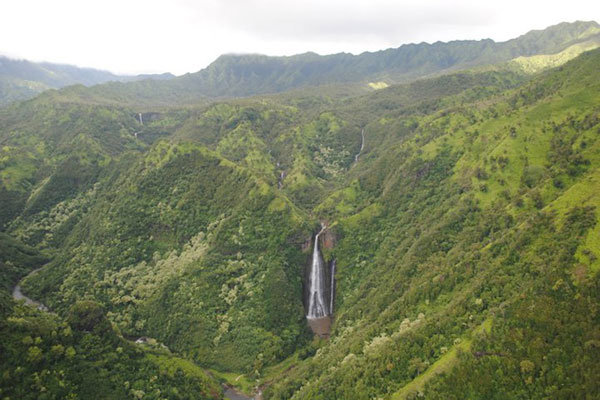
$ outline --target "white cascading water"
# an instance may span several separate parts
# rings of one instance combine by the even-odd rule
[[[362,128],[361,133],[361,144],[359,152],[355,155],[355,163],[358,162],[359,157],[364,149],[365,139],[364,132],[364,128]]]
[[[311,268],[309,279],[309,297],[307,318],[312,319],[321,318],[330,314],[328,304],[325,300],[324,263],[319,252],[319,235],[326,229],[323,225],[321,231],[316,235],[314,244]]]
[[[335,258],[332,262],[331,267],[330,291],[330,295],[329,314],[333,314],[334,310],[334,306],[335,284],[335,275],[336,265],[336,261]]]

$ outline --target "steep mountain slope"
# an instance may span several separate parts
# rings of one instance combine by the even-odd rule
[[[367,150],[356,167],[354,184],[333,195],[317,209],[334,221],[338,242],[328,256],[338,259],[337,317],[331,341],[319,344],[315,357],[287,361],[288,372],[266,378],[275,380],[266,393],[266,398],[410,398],[423,395],[428,398],[580,398],[600,394],[597,382],[598,332],[598,213],[599,107],[599,51],[594,51],[516,90],[414,118],[388,116],[367,124]],[[376,152],[377,138],[394,136],[400,124],[411,128],[404,131],[405,139]]]
[[[260,352],[268,364],[292,351],[305,334],[301,297],[295,296],[301,289],[303,258],[300,245],[309,233],[301,215],[285,198],[235,165],[200,147],[161,143],[136,162],[119,164],[85,196],[69,203],[73,217],[79,219],[66,238],[64,249],[48,266],[31,278],[35,285],[26,284],[28,293],[44,299],[53,310],[64,311],[78,298],[94,298],[106,304],[115,323],[129,335],[152,335],[196,361],[222,369],[250,371]],[[65,219],[55,218],[41,223],[60,223]],[[55,292],[56,286],[62,286],[65,291]]]
[[[59,202],[75,195],[82,190],[87,190],[94,182],[100,169],[114,157],[126,151],[138,151],[144,147],[144,143],[135,140],[134,133],[141,129],[136,119],[136,114],[128,110],[112,107],[99,108],[80,104],[59,104],[41,99],[18,104],[0,112],[0,124],[1,128],[0,141],[2,147],[0,151],[2,170],[0,175],[3,206],[0,212],[0,226],[23,211],[27,213],[35,213],[45,210]]]
[[[174,76],[170,74],[130,76],[121,76],[105,71],[89,68],[82,68],[69,65],[48,63],[36,63],[25,60],[16,60],[0,55],[0,107],[13,101],[31,98],[45,90],[52,88],[60,88],[75,84],[81,84],[89,86],[112,81],[129,81],[143,79],[169,79]]]
[[[126,335],[151,337],[198,364],[258,382],[268,399],[382,398],[568,398],[597,397],[600,318],[598,311],[600,140],[600,50],[592,50],[559,67],[527,79],[511,68],[489,68],[451,74],[394,86],[359,96],[334,96],[307,89],[287,93],[184,107],[132,106],[130,84],[87,88],[77,87],[52,92],[8,108],[0,114],[2,198],[6,236],[0,238],[15,257],[26,260],[18,275],[40,263],[37,250],[53,258],[47,266],[23,282],[24,293],[41,300],[67,320],[81,299],[93,300],[90,310],[106,309],[106,320]],[[337,260],[335,316],[330,340],[311,339],[304,317],[302,293],[303,277],[319,221],[329,225],[322,251],[326,260]],[[503,44],[510,54],[536,55],[540,45],[557,52],[589,37],[590,24],[561,25],[553,35],[537,32]],[[99,101],[98,92],[108,87],[115,89]],[[26,311],[17,310],[11,324]]]
[[[53,313],[48,313],[12,300],[8,295],[15,284],[28,273],[43,266],[50,259],[34,248],[22,244],[5,234],[0,232],[0,333],[2,337],[0,348],[2,355],[0,362],[0,394],[6,398],[32,399],[51,398],[96,398],[109,399],[161,395],[174,399],[221,399],[222,391],[217,382],[203,370],[190,362],[173,356],[168,349],[153,342],[141,346],[125,340],[118,331],[113,329],[100,305],[90,301],[73,303],[64,319]]]
[[[0,278],[0,290],[9,292],[20,279],[32,271],[40,267],[44,264],[49,261],[48,257],[42,254],[35,248],[23,244],[8,235],[4,233],[0,233],[0,271],[2,271]]]
[[[4,372],[0,377],[0,394],[6,398],[33,399],[51,398],[60,399],[91,398],[102,399],[166,397],[172,399],[222,399],[222,391],[217,382],[204,371],[188,361],[174,357],[164,348],[143,348],[120,337],[111,327],[98,304],[91,302],[79,302],[72,307],[66,321],[54,314],[44,313],[28,306],[14,304],[3,290],[0,294],[0,332],[3,338],[0,346],[3,356],[0,362],[0,369]]]

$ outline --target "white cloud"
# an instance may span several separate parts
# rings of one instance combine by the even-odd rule
[[[506,40],[532,29],[539,29],[562,21],[587,20],[600,20],[600,2],[586,0],[556,1],[507,0],[500,2],[461,0],[454,1],[382,0],[312,0],[294,1],[272,0],[175,0],[105,0],[101,1],[65,0],[3,0],[0,4],[0,53],[29,59],[68,63],[106,69],[121,73],[161,72],[168,71],[176,73],[192,72],[204,67],[221,54],[231,52],[255,52],[273,55],[288,55],[308,51],[324,54],[343,51],[355,53],[399,46],[403,43],[440,40],[492,38],[496,40]]]

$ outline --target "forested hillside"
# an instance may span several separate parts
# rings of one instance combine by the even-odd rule
[[[0,395],[4,398],[35,399],[66,399],[89,398],[105,399],[136,398],[156,399],[160,398],[183,399],[188,398],[191,391],[197,399],[218,399],[222,397],[222,390],[217,381],[203,370],[189,361],[174,356],[169,349],[155,341],[150,341],[141,346],[124,339],[120,331],[110,323],[102,306],[95,301],[75,301],[61,317],[40,307],[39,309],[15,301],[9,297],[9,293],[22,277],[43,266],[49,259],[47,255],[34,248],[22,244],[2,232],[0,238],[0,331],[2,338],[0,349],[2,356],[0,360]]]
[[[0,293],[0,331],[2,335],[0,368],[4,371],[0,379],[0,394],[5,398],[34,399],[76,399],[80,398],[111,399],[137,398],[156,399],[162,398],[181,399],[190,398],[189,393],[194,393],[194,399],[222,399],[222,391],[217,382],[210,377],[200,368],[189,361],[173,357],[169,350],[159,346],[143,348],[124,339],[115,332],[106,318],[102,309],[98,304],[90,301],[79,302],[73,305],[65,320],[54,314],[45,313],[24,305],[14,305],[5,293]]]
[[[144,79],[160,80],[175,77],[168,73],[156,75],[122,76],[106,71],[89,68],[84,68],[63,64],[55,64],[46,62],[38,63],[22,60],[13,59],[0,55],[0,108],[12,102],[32,98],[38,94],[49,89],[61,88],[66,86],[78,84],[88,86],[114,81],[132,81]]]
[[[600,211],[600,49],[583,52],[599,29],[595,23],[578,23],[530,33],[512,41],[441,44],[399,48],[420,68],[410,69],[395,61],[398,84],[376,90],[356,90],[356,84],[381,72],[365,67],[369,75],[346,75],[334,72],[346,65],[333,56],[331,74],[348,77],[347,86],[324,75],[315,80],[278,82],[265,74],[269,87],[243,80],[223,84],[229,92],[211,93],[180,80],[66,88],[0,109],[0,240],[2,353],[0,395],[16,398],[220,398],[219,378],[247,392],[260,391],[265,399],[544,398],[594,398],[600,396],[600,298]],[[313,335],[306,323],[303,291],[316,233],[326,224],[322,251],[325,261],[336,261],[333,325],[328,339]],[[8,299],[9,290],[21,279],[22,292],[53,310],[48,314]],[[432,48],[455,49],[435,66],[413,55]],[[292,91],[239,99],[208,100],[205,95],[245,95],[300,88]],[[360,61],[376,55],[347,56]],[[128,340],[144,337],[145,346]],[[186,79],[197,79],[215,66]],[[463,46],[483,46],[466,53]]]
[[[391,113],[366,125],[373,142],[397,131],[403,138],[376,151],[372,144],[354,172],[354,184],[335,193],[317,208],[334,220],[339,241],[332,253],[338,263],[338,311],[332,340],[320,345],[314,357],[296,363],[287,373],[275,377],[267,392],[269,398],[408,398],[422,394],[427,398],[580,398],[599,393],[598,376],[598,283],[597,172],[599,122],[597,65],[600,55],[597,51],[582,56],[563,67],[509,92],[470,101],[450,102],[450,107],[424,115],[397,118]]]

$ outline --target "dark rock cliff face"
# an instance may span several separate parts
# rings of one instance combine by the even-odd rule
[[[308,252],[312,247],[313,242],[313,238],[311,236],[311,238],[306,240],[302,245],[301,250],[302,248],[302,252]]]

